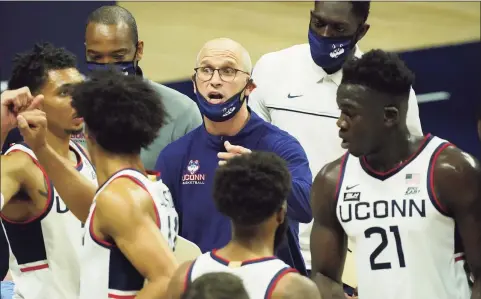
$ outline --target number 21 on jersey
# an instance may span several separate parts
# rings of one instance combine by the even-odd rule
[[[372,227],[366,230],[364,234],[366,238],[371,238],[380,234],[381,242],[373,251],[370,256],[370,263],[372,271],[373,270],[390,269],[394,266],[391,263],[395,261],[385,262],[381,262],[375,261],[384,249],[385,250],[388,246],[396,246],[396,251],[397,251],[399,267],[404,268],[406,266],[402,244],[398,226],[390,226],[388,231],[381,227]],[[389,242],[389,236],[392,234],[394,237],[394,244]]]

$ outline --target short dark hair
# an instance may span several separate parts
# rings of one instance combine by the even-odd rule
[[[354,15],[362,20],[362,24],[366,22],[368,18],[370,10],[370,1],[350,1]]]
[[[236,225],[240,225],[245,227],[259,224],[266,220],[282,207],[282,204],[286,201],[291,188],[291,177],[285,161],[273,153],[263,152],[252,152],[254,153],[239,156],[232,159],[228,160],[226,164],[218,168],[215,174],[214,183],[213,197],[218,210],[223,214],[231,219]]]
[[[188,287],[181,299],[250,299],[241,279],[233,274],[226,272],[215,272],[205,274],[194,280]]]
[[[26,86],[29,88],[32,93],[37,93],[44,85],[48,79],[48,72],[52,70],[58,70],[72,68],[76,68],[76,56],[64,48],[57,48],[50,43],[44,42],[46,43],[37,43],[31,50],[21,53],[17,53],[13,60],[13,70],[8,85],[8,89],[17,89]]]
[[[91,13],[88,17],[87,22],[87,26],[91,23],[97,23],[105,25],[115,25],[121,23],[126,23],[130,30],[133,43],[137,45],[138,39],[138,31],[136,21],[132,14],[126,9],[120,6],[116,5],[110,5],[108,6],[103,6],[97,9]]]
[[[158,130],[162,127],[166,115],[160,95],[148,82],[137,76],[128,76],[112,69],[93,71],[88,80],[75,86],[72,93],[72,105],[76,110],[78,115],[84,119],[88,132],[103,149],[115,154],[133,154],[140,153],[141,148],[145,148],[152,143],[158,134]]]
[[[343,76],[340,84],[353,84],[362,85],[378,91],[393,95],[404,95],[409,94],[412,85],[414,81],[414,74],[399,57],[394,53],[376,49],[366,53],[360,58],[355,58],[345,63],[343,67]]]

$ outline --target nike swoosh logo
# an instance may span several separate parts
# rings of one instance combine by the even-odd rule
[[[292,98],[302,97],[304,95],[292,95],[289,93],[287,97],[291,99]]]
[[[355,184],[357,185],[350,186],[346,186],[346,190],[349,190],[354,188],[360,184]]]

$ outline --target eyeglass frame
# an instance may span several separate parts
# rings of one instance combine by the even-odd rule
[[[205,66],[199,67],[194,68],[195,75],[197,75],[197,70],[203,68],[209,68],[214,69],[210,78],[206,80],[202,80],[202,82],[206,82],[212,80],[213,77],[216,71],[218,72],[219,76],[220,79],[224,82],[225,82],[229,83],[234,81],[236,77],[238,72],[239,72],[249,75],[247,76],[251,76],[251,74],[242,70],[231,67],[223,67],[225,68],[229,68],[234,70],[235,72],[234,76],[232,80],[233,81],[225,81],[222,77],[222,76],[219,71],[224,68],[215,68]]]

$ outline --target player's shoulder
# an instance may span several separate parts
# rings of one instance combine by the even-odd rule
[[[346,153],[335,160],[324,165],[321,169],[316,175],[314,181],[315,184],[320,184],[325,185],[326,183],[331,184],[337,184],[341,172],[346,160],[347,160],[350,154]]]
[[[96,204],[98,209],[110,213],[111,209],[127,211],[133,208],[140,206],[138,205],[151,207],[151,195],[146,186],[136,178],[125,176],[119,176],[108,183],[96,196]]]
[[[295,272],[289,272],[282,277],[277,284],[274,290],[271,298],[276,299],[320,299],[320,295],[316,285],[309,279]]]
[[[434,175],[439,176],[462,177],[475,175],[480,173],[481,171],[480,165],[478,161],[475,157],[452,144],[448,142],[442,142],[439,146],[433,155],[434,165],[432,165],[434,168]]]
[[[6,153],[2,155],[1,161],[2,167],[2,172],[9,172],[13,171],[18,172],[30,171],[31,167],[37,167],[37,165],[34,161],[36,158],[34,154],[30,153],[26,150],[23,150],[23,147],[19,145],[15,145],[9,149]]]

